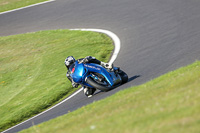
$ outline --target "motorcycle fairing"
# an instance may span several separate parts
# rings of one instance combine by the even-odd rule
[[[84,65],[89,72],[98,73],[104,76],[108,83],[112,86],[114,85],[113,81],[111,76],[106,69],[101,66],[97,64],[91,63],[88,63],[84,64]]]
[[[86,84],[87,86],[89,85],[84,82],[86,77],[90,76],[92,75],[87,75],[91,72],[95,73],[99,73],[99,74],[103,75],[110,85],[113,86],[114,84],[111,76],[106,70],[106,69],[99,65],[98,64],[90,63],[82,64],[84,63],[78,64],[77,60],[75,63],[75,70],[73,74],[71,74],[72,78],[73,78],[74,82],[79,83]]]
[[[79,83],[80,83],[82,82],[82,78],[85,73],[85,71],[84,67],[82,63],[80,64],[78,64],[77,60],[75,63],[75,67],[74,65],[75,69],[73,74],[71,74],[72,79],[73,77],[74,82]]]

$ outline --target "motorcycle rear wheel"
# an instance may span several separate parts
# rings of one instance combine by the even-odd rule
[[[128,83],[128,76],[124,71],[120,70],[119,69],[119,73],[118,73],[120,76],[122,80],[122,84],[126,83],[127,81]]]

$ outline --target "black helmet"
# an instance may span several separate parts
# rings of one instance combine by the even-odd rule
[[[68,69],[69,67],[69,66],[75,62],[75,58],[72,56],[68,56],[65,60],[65,64]]]

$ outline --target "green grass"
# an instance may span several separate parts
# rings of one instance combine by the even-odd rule
[[[142,85],[130,88],[119,92],[105,99],[98,101],[72,112],[65,115],[22,131],[21,133],[30,133],[34,132],[43,133],[47,133],[51,132],[62,133],[66,132],[73,133],[86,133],[90,132],[101,133],[170,133],[200,133],[200,65],[200,60],[191,65],[184,67],[172,72],[166,74]]]
[[[78,31],[60,30],[53,30],[51,31],[42,31],[34,33],[30,33],[17,35],[4,37],[0,37],[0,65],[1,63],[0,72],[0,131],[12,126],[40,112],[64,98],[76,90],[72,88],[71,84],[66,77],[67,70],[64,64],[64,61],[67,56],[73,55],[76,59],[85,57],[89,55],[94,56],[98,59],[106,62],[109,58],[112,51],[113,47],[111,39],[104,35],[99,33]]]
[[[41,2],[48,1],[46,0],[0,0],[0,5],[1,9],[0,7],[0,12],[2,12],[15,9],[23,7],[34,4]]]

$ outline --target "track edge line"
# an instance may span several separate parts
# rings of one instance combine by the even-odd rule
[[[56,0],[49,0],[47,1],[46,1],[34,4],[23,7],[21,7],[19,8],[6,11],[0,13],[0,15],[12,12],[24,9],[35,6],[47,3],[55,1]]]

